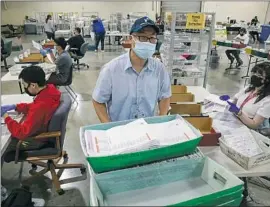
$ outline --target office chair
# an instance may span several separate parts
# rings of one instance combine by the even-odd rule
[[[73,70],[74,66],[72,65],[70,69],[70,73],[68,79],[66,83],[59,85],[57,86],[63,86],[73,100],[74,103],[74,100],[77,104],[78,103],[76,99],[77,98],[77,94],[74,91],[71,86],[73,79]]]
[[[88,49],[89,43],[86,42],[82,44],[80,48],[80,53],[83,55],[79,56],[76,53],[77,50],[78,52],[78,48],[70,48],[70,50],[72,53],[71,52],[71,57],[73,58],[76,63],[74,66],[74,68],[80,70],[80,66],[88,67],[87,68],[88,70],[89,66],[89,65],[85,63],[79,63],[79,60],[83,58]]]
[[[11,55],[12,49],[12,41],[9,41],[4,44],[4,48],[6,53],[2,54],[1,55],[1,62],[3,59],[4,63],[5,69],[9,70],[8,69],[10,66],[7,65],[7,63],[6,59]]]
[[[43,147],[41,149],[24,151],[20,151],[20,147],[23,143],[22,139],[19,141],[16,148],[15,157],[13,152],[7,153],[4,159],[7,162],[15,161],[15,163],[26,161],[32,164],[32,168],[29,172],[32,176],[22,182],[25,185],[38,176],[41,176],[50,171],[52,178],[52,182],[55,187],[58,194],[60,195],[64,194],[64,190],[61,187],[60,178],[61,174],[56,173],[56,169],[62,170],[67,169],[79,168],[84,176],[87,168],[82,164],[67,164],[68,154],[63,150],[64,140],[65,142],[66,127],[69,111],[70,111],[72,102],[70,97],[66,94],[62,94],[60,104],[53,116],[49,124],[48,128],[48,132],[40,134],[34,137],[28,138],[23,141],[38,140],[46,140],[47,144]],[[37,172],[36,171],[38,165],[44,168],[41,171]],[[64,164],[58,164],[62,157],[64,160]]]

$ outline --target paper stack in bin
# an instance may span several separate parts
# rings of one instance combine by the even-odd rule
[[[270,162],[270,139],[253,130],[248,129],[248,128],[244,126],[237,129],[233,130],[233,134],[228,134],[223,136],[220,140],[220,145],[221,151],[241,166],[247,170],[256,166],[268,163]]]
[[[131,120],[119,122],[114,122],[83,127],[80,130],[80,138],[83,151],[88,161],[95,173],[99,173],[107,171],[115,170],[161,160],[165,160],[170,158],[182,156],[193,152],[196,148],[202,136],[201,133],[179,115],[171,115],[169,116],[163,116],[147,118],[135,121]],[[98,134],[103,137],[103,143],[99,142],[97,148],[97,138]],[[87,131],[91,131],[89,135]],[[101,145],[103,150],[101,153]],[[121,126],[121,128],[115,128]],[[96,146],[96,152],[94,149]],[[119,129],[121,129],[119,134]]]
[[[242,181],[230,172],[209,158],[201,156],[194,159],[176,159],[171,162],[165,161],[148,165],[98,174],[91,177],[90,188],[90,205],[93,206],[222,206],[229,203],[232,206],[239,206],[242,199],[243,185]]]

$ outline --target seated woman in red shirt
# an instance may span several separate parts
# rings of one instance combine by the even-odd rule
[[[60,101],[61,93],[55,86],[50,84],[46,85],[45,74],[42,68],[37,66],[30,66],[22,70],[19,76],[21,80],[27,94],[31,96],[35,96],[34,101],[28,104],[24,103],[13,105],[7,105],[1,106],[1,115],[4,119],[8,129],[11,132],[12,140],[6,151],[6,153],[16,150],[16,145],[19,140],[23,140],[27,138],[38,134],[47,131],[48,124],[59,105]],[[26,150],[37,149],[41,148],[46,143],[39,141],[29,141],[31,142],[26,142],[21,146],[22,150]],[[25,114],[23,121],[19,123],[15,120],[10,117],[7,112],[12,110],[16,110],[19,113]]]

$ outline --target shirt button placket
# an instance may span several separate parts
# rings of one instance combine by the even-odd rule
[[[140,110],[140,104],[143,91],[142,88],[143,81],[142,81],[143,79],[142,72],[141,72],[138,77],[137,82],[137,112],[140,117],[141,117],[142,112]]]

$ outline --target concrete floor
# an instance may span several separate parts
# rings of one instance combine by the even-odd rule
[[[69,153],[69,163],[86,163],[85,158],[81,149],[79,138],[79,129],[81,126],[94,124],[99,122],[91,102],[91,95],[101,68],[105,63],[125,52],[119,46],[105,46],[105,53],[101,53],[87,52],[82,62],[88,63],[91,66],[89,70],[74,71],[74,78],[72,86],[78,95],[78,105],[74,104],[71,111],[70,111],[64,148]],[[63,185],[61,186],[65,191],[64,195],[60,196],[56,193],[49,180],[50,176],[46,174],[46,176],[35,180],[31,188],[34,198],[43,198],[46,202],[46,206],[85,206],[89,205],[89,175],[87,175],[87,179],[85,180]],[[221,58],[219,65],[214,69],[210,69],[208,76],[208,80],[207,89],[212,93],[219,95],[223,94],[234,95],[237,91],[244,86],[244,82],[241,78],[246,72],[246,67],[243,67],[239,73],[234,75],[224,75],[224,69],[228,67],[228,61],[224,53],[224,49],[220,48],[219,51]],[[5,164],[2,169],[2,185],[6,187],[9,191],[15,187],[19,187],[20,171],[20,164],[15,165],[14,163]],[[3,82],[1,85],[1,94],[12,94],[19,93],[17,82]],[[23,47],[26,49],[31,47],[30,43],[32,39],[37,40],[41,40],[45,36],[28,35],[30,36],[23,36]],[[63,174],[63,178],[81,175],[79,170],[65,170]],[[22,174],[22,178],[28,178],[28,172],[31,167],[28,163],[24,163]],[[264,194],[256,193],[256,196],[259,200],[263,199],[266,201],[270,202],[269,197]],[[12,64],[13,57],[19,54],[19,52],[13,52],[11,57],[8,59],[8,63]],[[241,56],[245,64],[243,65],[247,66],[248,58],[245,54]],[[253,203],[250,203],[250,206],[257,205]],[[258,190],[258,187],[252,187]]]

